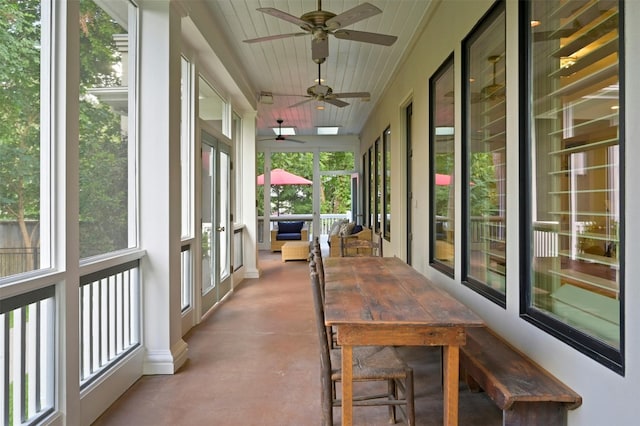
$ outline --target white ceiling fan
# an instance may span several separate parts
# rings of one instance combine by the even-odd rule
[[[317,63],[323,63],[329,54],[328,34],[340,39],[390,46],[397,40],[397,36],[343,29],[345,27],[383,12],[379,8],[369,3],[363,3],[338,15],[331,12],[322,10],[322,1],[318,0],[318,10],[305,13],[299,18],[274,8],[257,8],[258,11],[284,20],[299,26],[304,32],[291,33],[262,37],[247,40],[243,42],[252,43],[312,34],[312,59]]]
[[[284,136],[283,134],[282,136],[282,123],[285,121],[282,119],[277,119],[278,127],[278,133],[275,137],[263,138],[259,139],[259,141],[275,140],[276,141],[281,142],[285,141],[299,143],[305,143],[304,141],[292,139]]]
[[[354,92],[334,93],[331,87],[322,84],[321,73],[321,65],[318,63],[318,77],[317,82],[318,83],[306,89],[307,95],[280,95],[283,96],[301,96],[307,98],[309,98],[289,106],[289,108],[293,108],[308,102],[315,100],[321,102],[325,102],[341,108],[350,105],[346,102],[339,99],[342,98],[359,98],[365,100],[369,100],[371,96],[369,92]]]

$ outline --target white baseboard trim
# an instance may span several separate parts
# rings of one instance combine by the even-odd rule
[[[143,375],[156,375],[161,374],[170,375],[175,373],[186,361],[188,357],[188,346],[184,340],[179,339],[170,350],[147,350],[144,361],[143,368]]]

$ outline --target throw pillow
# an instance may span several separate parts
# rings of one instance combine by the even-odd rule
[[[336,220],[332,225],[330,229],[329,236],[338,235],[340,228],[341,225],[347,222],[348,221],[344,219],[342,220]]]
[[[362,231],[363,230],[363,226],[361,225],[356,225],[351,232],[351,234],[356,234]]]
[[[350,235],[356,224],[349,222],[348,223],[342,224],[340,228],[339,234],[342,235]]]

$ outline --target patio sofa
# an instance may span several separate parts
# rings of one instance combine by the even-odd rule
[[[282,246],[287,242],[292,241],[308,241],[308,229],[305,221],[293,221],[291,222],[281,222],[277,223],[276,228],[271,230],[271,251],[281,251]]]
[[[328,241],[330,248],[330,257],[341,257],[341,236],[346,234],[348,238],[352,238],[371,241],[372,237],[372,233],[371,229],[350,223],[343,223],[338,228],[337,232],[334,230],[330,233]]]

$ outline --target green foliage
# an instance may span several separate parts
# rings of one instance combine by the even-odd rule
[[[0,159],[0,218],[15,220],[24,223],[25,220],[38,219],[40,178],[39,174],[40,162],[40,11],[39,0],[0,0],[0,58],[2,62],[0,69]]]
[[[80,208],[80,241],[81,257],[86,257],[128,247],[128,137],[122,133],[121,121],[122,117],[108,106],[100,103],[90,95],[86,95],[87,90],[94,87],[120,86],[119,79],[113,67],[121,61],[114,42],[114,35],[122,33],[123,29],[91,0],[81,0],[80,5],[80,43],[81,93],[83,93],[80,104],[80,164],[79,168]]]
[[[272,214],[307,214],[312,212],[312,185],[271,185]],[[322,179],[321,213],[343,213],[351,209],[351,198],[350,175],[342,176],[327,176]],[[271,154],[271,169],[280,168],[313,181],[313,154],[309,152],[293,153],[282,152]],[[353,152],[321,152],[320,157],[320,169],[326,171],[354,170]],[[257,188],[258,215],[264,215],[264,209],[262,205],[263,189],[261,185]],[[264,170],[264,157],[263,153],[258,153],[256,170],[261,175]]]
[[[120,86],[120,80],[113,67],[121,60],[112,36],[123,32],[122,28],[91,0],[80,0],[80,76],[81,80],[80,125],[80,192],[81,248],[83,256],[105,252],[126,246],[128,209],[127,204],[127,138],[121,134],[121,116],[86,93],[90,88]],[[19,224],[22,231],[24,247],[38,245],[26,231],[26,220],[39,220],[40,204],[40,81],[41,44],[50,39],[48,34],[41,37],[40,0],[0,0],[0,58],[3,64],[0,68],[0,189],[0,219],[12,220]],[[54,141],[61,145],[65,141]]]
[[[497,178],[492,153],[486,152],[476,152],[471,155],[470,168],[470,176],[472,184],[470,188],[469,202],[470,216],[493,216],[498,206],[498,195],[496,185]]]

